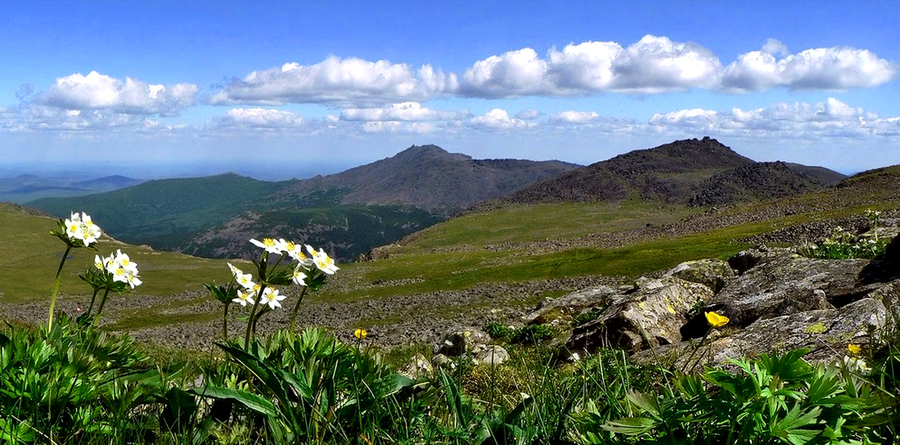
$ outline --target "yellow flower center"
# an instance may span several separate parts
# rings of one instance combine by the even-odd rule
[[[270,238],[264,238],[263,243],[265,246],[270,247],[275,245],[275,243],[274,239]]]

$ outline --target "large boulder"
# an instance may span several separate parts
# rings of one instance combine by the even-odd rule
[[[498,365],[508,361],[510,357],[507,351],[503,347],[496,345],[489,345],[475,355],[475,359],[477,363],[491,365]]]
[[[624,290],[615,287],[603,285],[584,289],[570,293],[561,297],[543,302],[532,312],[523,317],[523,321],[527,324],[546,324],[557,325],[570,322],[575,317],[582,313],[593,309],[606,307],[610,303],[611,299]]]
[[[724,365],[730,359],[755,356],[764,353],[779,353],[799,348],[812,349],[805,359],[812,362],[826,362],[843,357],[849,343],[864,345],[869,343],[869,333],[878,333],[886,325],[887,313],[883,302],[870,298],[865,298],[838,309],[826,309],[809,311],[783,316],[759,320],[744,329],[729,336],[722,335],[717,331],[707,339],[706,343],[697,347],[697,340],[659,347],[651,351],[642,351],[632,357],[638,363],[653,363],[660,359],[663,365],[671,364],[677,369],[700,368],[705,365]],[[696,347],[697,352],[691,356]]]
[[[687,281],[674,277],[664,277],[659,279],[643,281],[640,287],[629,294],[623,295],[613,300],[610,304],[595,320],[575,328],[567,342],[567,348],[572,351],[593,351],[601,347],[616,347],[635,352],[646,348],[660,345],[677,343],[681,341],[680,327],[687,322],[687,315],[700,303],[713,297],[712,289],[704,285]]]
[[[715,294],[725,286],[726,282],[733,278],[735,274],[729,263],[720,259],[714,258],[712,259],[705,259],[683,262],[665,273],[666,276],[673,276],[688,281],[705,285],[711,288]]]
[[[888,245],[884,257],[885,260],[892,263],[900,269],[900,235],[896,235],[891,241]]]
[[[422,354],[418,353],[411,357],[408,363],[401,368],[398,373],[411,379],[416,379],[433,375],[434,370],[431,362],[425,358]]]
[[[457,357],[466,354],[474,354],[480,352],[491,340],[490,336],[482,330],[472,327],[455,329],[445,335],[439,344],[435,346],[435,354],[442,354],[452,357]]]
[[[800,256],[786,249],[779,249],[761,258],[758,264],[747,270],[715,296],[709,303],[727,308],[733,326],[741,327],[747,326],[759,319],[793,314],[813,310],[832,309],[860,299],[878,287],[882,283],[864,283],[860,277],[871,261],[859,259],[840,260],[814,259]]]

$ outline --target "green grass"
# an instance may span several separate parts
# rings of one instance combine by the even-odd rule
[[[3,229],[4,242],[0,244],[0,299],[5,302],[23,302],[48,299],[53,287],[54,275],[66,246],[48,232],[56,227],[56,220],[27,214],[0,204],[0,225]],[[112,295],[111,298],[131,298],[135,295],[170,295],[202,289],[202,282],[216,280],[223,282],[231,277],[224,260],[208,260],[175,253],[153,251],[148,248],[127,245],[111,240],[105,235],[97,245],[97,251],[82,248],[72,250],[63,270],[60,286],[61,295],[81,295],[90,300],[91,288],[77,276],[92,264],[95,254],[107,255],[117,249],[123,249],[138,264],[144,284],[121,297]],[[98,225],[103,229],[103,221],[95,218]]]

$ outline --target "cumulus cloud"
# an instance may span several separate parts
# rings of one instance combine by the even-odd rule
[[[741,55],[725,69],[722,80],[722,88],[737,92],[760,91],[776,87],[783,87],[800,90],[841,90],[879,86],[894,79],[898,76],[898,68],[868,50],[845,47],[817,48],[804,50],[797,54],[788,54],[786,46],[770,38],[761,51],[753,51]]]
[[[469,116],[467,111],[456,112],[436,110],[424,107],[420,104],[416,102],[404,102],[389,105],[379,108],[350,108],[342,110],[340,118],[347,121],[415,121],[448,120]]]
[[[663,114],[656,114],[650,119],[649,124],[659,129],[678,130],[689,132],[713,132],[717,134],[769,138],[804,138],[809,139],[827,137],[850,137],[854,138],[881,135],[893,136],[900,135],[900,117],[885,118],[857,107],[853,107],[835,98],[828,99],[814,104],[797,102],[793,103],[777,103],[765,108],[746,110],[738,108],[722,112],[700,109],[681,110]]]
[[[288,103],[362,104],[381,104],[391,102],[415,101],[428,99],[445,92],[453,92],[458,84],[455,74],[446,74],[426,64],[416,71],[409,65],[392,63],[383,59],[375,62],[353,57],[343,59],[333,55],[321,62],[313,65],[301,65],[297,63],[288,63],[279,68],[251,72],[243,79],[232,80],[210,99],[211,104],[249,103],[274,105]]]
[[[194,104],[199,88],[193,84],[176,84],[172,85],[152,84],[126,77],[123,81],[91,70],[86,76],[79,73],[57,79],[47,91],[40,93],[35,97],[34,102],[39,105],[72,110],[101,110],[124,114],[145,115],[155,114],[170,115]]]
[[[303,117],[291,112],[273,109],[255,108],[235,108],[228,111],[225,116],[218,119],[218,124],[224,126],[232,126],[258,128],[296,128],[301,126],[305,123]]]
[[[486,114],[472,118],[468,121],[468,125],[472,127],[488,129],[502,129],[525,128],[534,126],[534,124],[520,119],[511,118],[505,110],[497,108],[489,111]]]
[[[674,42],[667,38],[648,35],[626,48],[615,42],[585,42],[578,44],[571,43],[561,50],[550,48],[546,58],[540,58],[532,48],[525,48],[478,61],[465,71],[460,91],[471,96],[496,97],[512,97],[535,94],[554,95],[567,95],[609,91],[648,93],[711,87],[717,80],[721,67],[719,60],[711,51],[697,44]]]
[[[588,112],[582,111],[564,111],[553,114],[550,118],[550,120],[557,123],[578,124],[585,124],[593,122],[599,119],[600,115],[596,112],[592,111]]]

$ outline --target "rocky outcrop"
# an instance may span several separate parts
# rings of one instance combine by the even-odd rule
[[[503,347],[496,345],[487,346],[475,355],[475,359],[477,363],[489,365],[499,365],[509,360],[510,357],[508,353]]]
[[[397,373],[412,379],[417,379],[433,375],[434,370],[431,362],[428,361],[421,353],[414,355]]]
[[[728,285],[708,303],[722,308],[731,319],[731,326],[745,327],[760,319],[789,315],[812,310],[833,309],[861,299],[879,287],[881,283],[864,281],[865,270],[872,267],[872,261],[860,259],[836,260],[807,258],[796,254],[791,249],[772,249],[766,252],[743,252],[737,256],[744,258],[753,257],[759,262]]]
[[[744,329],[727,336],[717,332],[711,335],[703,345],[695,341],[663,346],[635,354],[633,358],[637,363],[655,363],[659,360],[678,369],[700,368],[707,365],[724,365],[730,359],[755,356],[763,353],[782,352],[799,348],[809,348],[811,352],[804,358],[808,361],[819,361],[826,362],[847,353],[847,344],[868,345],[870,332],[876,335],[884,328],[888,319],[885,305],[880,301],[870,298],[865,298],[840,308],[815,310],[759,320]]]
[[[591,310],[604,308],[610,304],[612,298],[629,289],[605,285],[601,285],[573,292],[558,298],[543,301],[534,311],[522,318],[526,324],[546,324],[557,325],[570,322],[574,317]]]
[[[715,293],[719,292],[729,280],[733,278],[735,274],[728,262],[720,259],[703,259],[701,260],[691,261],[685,262],[666,272],[666,276],[670,276],[680,278],[686,281],[702,284],[707,286]]]
[[[900,268],[900,234],[895,236],[887,247],[884,257],[885,260],[892,263],[896,265]]]
[[[713,297],[713,291],[705,285],[689,282],[676,277],[664,277],[659,279],[643,281],[641,286],[629,294],[619,296],[594,320],[574,329],[566,345],[571,351],[593,351],[601,347],[616,347],[635,352],[650,347],[680,342],[682,337],[679,329],[687,322],[687,316],[697,304]]]
[[[468,353],[472,354],[480,352],[483,349],[490,343],[491,339],[489,335],[480,329],[471,327],[456,329],[446,334],[440,343],[435,346],[435,354],[443,354],[450,357],[457,357]]]

